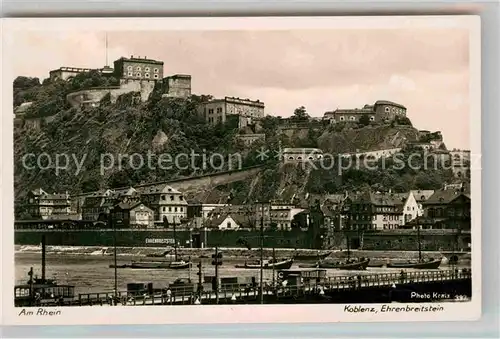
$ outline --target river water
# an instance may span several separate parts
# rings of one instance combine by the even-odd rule
[[[114,269],[108,267],[115,262],[113,256],[101,255],[82,255],[46,253],[46,277],[56,279],[59,284],[67,284],[75,286],[75,293],[110,292],[114,290]],[[118,287],[119,291],[125,291],[128,283],[153,283],[154,288],[163,288],[178,278],[190,278],[194,281],[198,281],[196,260],[191,270],[122,269],[118,269]],[[28,272],[32,266],[36,275],[41,277],[41,253],[21,253],[15,253],[15,272],[17,284],[24,283],[28,280]],[[219,277],[255,277],[259,279],[260,270],[238,269],[233,266],[238,262],[225,260],[222,266],[219,266]],[[398,269],[376,268],[369,268],[365,271],[346,271],[331,269],[327,270],[327,275],[331,276],[385,273],[398,273]],[[211,259],[203,259],[203,275],[215,275],[215,268],[211,264]],[[143,261],[145,257],[119,256],[117,260],[118,265],[129,263],[134,260]],[[272,280],[272,270],[264,270],[264,280]],[[450,269],[449,265],[441,265],[440,270]],[[470,267],[460,265],[456,268]],[[299,268],[295,263],[292,268]],[[408,268],[407,272],[413,271]]]

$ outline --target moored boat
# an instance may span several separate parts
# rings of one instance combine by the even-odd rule
[[[332,253],[330,250],[329,252],[320,254],[301,254],[303,255],[295,254],[292,258],[296,261],[314,261],[323,260],[327,257]]]
[[[441,264],[441,259],[432,259],[428,261],[407,262],[397,263],[389,263],[387,264],[387,268],[404,268],[425,269],[438,269]]]
[[[351,270],[365,270],[367,267],[370,261],[370,259],[362,259],[358,260],[352,260],[354,261],[349,260],[345,262],[339,262],[327,261],[319,262],[319,268],[330,268],[334,269]]]
[[[128,268],[137,269],[185,269],[189,268],[191,264],[190,262],[178,261],[167,262],[163,262],[159,261],[161,262],[134,262],[129,265]]]
[[[290,269],[293,264],[294,259],[287,259],[285,260],[277,261],[271,260],[264,260],[262,263],[262,268],[265,269]],[[247,263],[246,261],[244,265],[238,265],[234,266],[237,268],[254,269],[260,269],[261,265],[260,261],[255,261],[257,262]]]

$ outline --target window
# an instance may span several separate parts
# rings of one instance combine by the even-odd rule
[[[168,211],[171,212],[172,211],[170,206],[169,208],[168,206]]]
[[[227,223],[227,228],[231,228],[231,223],[229,220]]]
[[[386,113],[390,112],[390,111],[389,107],[385,107],[385,112],[388,112]]]
[[[183,212],[183,207],[180,207],[180,212]]]
[[[375,117],[374,116],[370,116],[370,121],[375,121]]]
[[[141,77],[141,73],[139,72],[137,72],[136,75],[136,77]]]
[[[150,78],[150,74],[149,73],[145,73],[145,78]]]
[[[148,67],[146,67],[145,70],[145,72],[150,72],[150,68]]]
[[[170,200],[173,201],[174,201],[174,196],[172,195],[170,195]]]
[[[208,113],[211,114],[213,114],[214,110],[212,109],[208,109]]]
[[[355,121],[357,119],[353,116],[351,116],[350,119],[351,121]]]
[[[342,115],[340,118],[340,121],[344,121],[345,119],[344,115],[343,117]]]
[[[162,195],[161,198],[162,200],[166,200],[166,199],[165,195]]]
[[[128,72],[128,76],[131,77],[133,76],[133,73],[132,72]]]
[[[159,69],[158,68],[154,68],[154,73],[158,73],[159,71]]]
[[[174,212],[177,212],[178,210],[178,208],[176,206],[174,209]]]
[[[137,66],[136,69],[137,71],[141,71],[141,67],[139,66]]]
[[[222,107],[218,107],[217,109],[217,113],[222,113]]]
[[[154,74],[154,78],[157,79],[158,79],[158,74]]]
[[[132,66],[128,66],[127,69],[128,70],[130,71],[134,68]]]
[[[392,111],[393,113],[397,111],[396,110],[393,106]]]
[[[164,213],[166,210],[166,208],[164,206],[162,210]]]

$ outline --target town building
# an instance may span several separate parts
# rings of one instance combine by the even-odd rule
[[[393,156],[402,150],[402,148],[392,148],[390,149],[384,149],[368,151],[360,152],[360,151],[348,153],[344,153],[340,154],[340,157],[345,158],[353,158],[351,157],[357,158],[361,160],[364,159],[377,160],[381,158],[387,158]]]
[[[348,207],[344,209],[343,214],[346,219],[344,228],[351,230],[379,230],[396,229],[400,227],[404,224],[403,209],[405,201],[400,197],[390,193],[369,192],[365,192],[346,201]]]
[[[323,155],[323,150],[316,148],[286,148],[282,150],[283,162],[286,163],[295,163],[311,161],[316,161],[322,159]]]
[[[107,189],[88,194],[84,198],[83,204],[81,207],[82,216],[82,220],[89,221],[98,221],[107,222],[107,216],[109,213],[109,204],[106,199],[112,195],[112,190]]]
[[[417,203],[418,211],[417,216],[423,216],[424,213],[423,204],[429,197],[433,195],[435,191],[433,190],[411,190],[410,192],[414,197]]]
[[[265,134],[263,133],[253,133],[251,134],[238,134],[235,136],[236,140],[241,141],[244,145],[248,147],[255,143],[256,142],[261,141],[265,141]]]
[[[244,216],[239,214],[225,214],[216,218],[210,219],[206,224],[207,228],[211,229],[226,230],[237,230],[243,228],[251,228],[251,226]]]
[[[140,202],[134,202],[130,203],[126,202],[122,202],[114,206],[111,210],[112,218],[114,223],[117,223],[114,226],[118,228],[150,228],[154,226],[154,214],[153,210],[149,208]]]
[[[188,204],[181,192],[166,184],[156,184],[152,185],[142,186],[136,188],[141,197],[141,201],[147,206],[153,210],[154,214],[155,223],[163,223],[166,217],[168,224],[176,224],[178,225],[187,220],[187,210]]]
[[[232,97],[226,97],[222,99],[216,99],[201,103],[198,107],[198,114],[203,117],[207,123],[215,125],[220,123],[224,125],[230,116],[236,116],[240,118],[239,127],[243,127],[249,124],[254,119],[259,119],[264,117],[264,111],[265,107],[264,103],[258,100],[254,101],[248,99],[244,99]]]
[[[292,204],[280,203],[270,203],[269,223],[269,227],[274,227],[280,230],[292,230],[292,223],[296,215],[304,211],[304,209],[297,207]]]
[[[189,98],[191,95],[191,75],[181,74],[177,74],[163,78],[163,83],[165,90],[165,94],[162,95],[162,97],[183,98]]]
[[[470,178],[470,173],[471,157],[470,150],[462,150],[452,149],[449,153],[452,170],[455,176],[459,178]]]
[[[81,73],[88,73],[92,71],[99,71],[98,69],[86,68],[74,67],[70,67],[64,66],[54,70],[49,71],[49,77],[51,81],[63,80],[66,81],[70,80],[72,78]]]
[[[329,121],[330,123],[347,122],[358,123],[363,115],[367,115],[370,122],[381,122],[394,120],[398,116],[406,116],[406,107],[400,104],[394,102],[383,100],[378,100],[372,105],[366,105],[362,108],[346,109],[337,109],[333,111],[325,112],[323,119]]]
[[[128,80],[155,80],[155,81],[163,79],[163,68],[164,62],[152,59],[131,56],[130,58],[122,57],[114,62],[114,73],[116,77],[121,79]]]
[[[441,190],[437,191],[424,202],[423,201],[424,213],[423,218],[419,218],[416,223],[423,228],[434,229],[451,229],[463,231],[470,231],[471,227],[471,200],[469,195],[459,190],[447,189],[449,190]]]
[[[41,188],[28,192],[25,198],[21,201],[21,205],[19,209],[21,214],[27,214],[24,216],[34,219],[53,219],[57,216],[69,216],[71,214],[70,205],[70,198],[68,193],[61,194],[55,193],[49,194]]]

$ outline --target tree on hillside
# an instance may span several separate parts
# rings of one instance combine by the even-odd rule
[[[18,76],[14,81],[13,84],[14,89],[27,89],[41,85],[40,82],[39,78],[33,77]]]
[[[363,114],[360,118],[359,120],[359,124],[362,126],[366,126],[370,124],[370,118],[368,114]]]
[[[302,121],[307,121],[309,118],[309,116],[304,106],[300,106],[294,110],[294,113],[292,117],[293,120]]]

